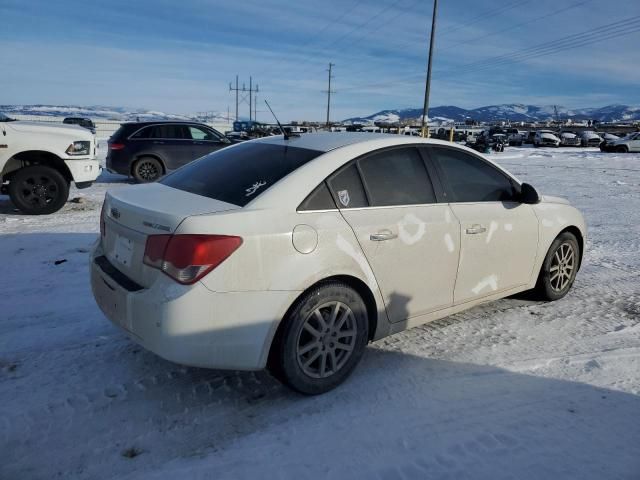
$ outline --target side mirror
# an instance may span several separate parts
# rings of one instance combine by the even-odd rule
[[[531,185],[527,183],[522,183],[520,193],[520,202],[526,204],[536,204],[540,202],[540,197],[538,193],[535,188]]]

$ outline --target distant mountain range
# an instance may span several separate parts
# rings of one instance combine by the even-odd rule
[[[444,120],[460,122],[471,119],[478,121],[510,121],[539,122],[555,119],[554,105],[541,106],[518,104],[504,104],[498,105],[486,106],[474,109],[465,109],[454,106],[442,106],[431,108],[429,114],[431,120]],[[561,120],[571,119],[575,121],[588,120],[596,120],[602,122],[640,121],[640,107],[624,105],[611,105],[606,107],[592,108],[568,109],[557,105],[558,114]],[[344,120],[344,123],[363,123],[408,121],[418,119],[422,116],[422,108],[408,108],[397,110],[384,110],[365,117],[355,117]]]
[[[62,117],[75,116],[88,117],[94,119],[98,119],[120,121],[134,121],[138,120],[142,121],[155,120],[188,120],[206,117],[207,120],[226,120],[226,116],[215,112],[208,112],[200,114],[188,115],[169,114],[164,112],[142,109],[129,110],[121,107],[99,106],[77,106],[55,105],[0,105],[0,112],[7,114],[8,116],[17,115],[55,117]]]

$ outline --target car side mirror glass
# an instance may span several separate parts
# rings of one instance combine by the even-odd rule
[[[540,197],[538,193],[535,188],[531,185],[527,183],[522,183],[520,191],[520,202],[526,204],[536,204],[540,202]]]

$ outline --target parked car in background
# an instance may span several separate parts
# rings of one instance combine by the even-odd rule
[[[579,147],[581,144],[581,138],[573,131],[566,130],[560,132],[559,136],[560,140],[560,146],[572,146]]]
[[[521,134],[517,129],[513,128],[509,128],[506,133],[507,135],[507,140],[509,145],[512,146],[521,146],[523,143],[523,138]]]
[[[100,173],[100,167],[96,155],[95,137],[87,130],[76,125],[23,121],[16,121],[0,113],[0,193],[9,195],[13,203],[18,209],[27,214],[50,214],[62,208],[68,199],[70,185],[73,181],[78,189],[89,187],[96,179]]]
[[[161,121],[163,122],[141,122],[123,123],[108,141],[108,152],[106,158],[106,166],[108,171],[133,177],[139,183],[146,183],[155,181],[165,174],[194,160],[231,144],[230,140],[216,130],[204,124],[191,122]]]
[[[596,132],[592,131],[583,131],[581,137],[581,145],[584,147],[598,147],[602,141],[602,139]]]
[[[536,131],[532,131],[534,130],[528,132],[526,137],[524,139],[524,143],[527,144],[533,144],[535,139]]]
[[[600,144],[600,148],[602,151],[623,153],[632,152],[640,152],[640,132],[634,132],[624,137],[613,140],[605,140]]]
[[[82,117],[68,117],[63,119],[63,124],[78,125],[89,130],[94,134],[96,133],[96,128],[94,122],[90,118]]]
[[[501,167],[469,149],[449,142],[398,135],[351,133],[322,133],[286,138],[275,136],[241,143],[208,155],[153,184],[108,190],[101,217],[101,232],[91,255],[91,286],[96,301],[108,319],[143,347],[173,362],[207,368],[257,370],[267,367],[283,382],[303,394],[321,394],[344,382],[360,361],[367,343],[483,303],[533,289],[540,299],[555,300],[568,294],[581,263],[586,229],[583,217],[566,199],[538,195],[533,186],[518,181]]]
[[[602,136],[603,140],[608,142],[612,142],[617,140],[621,138],[620,137],[616,135],[609,133],[603,133]]]
[[[537,130],[534,136],[533,143],[535,147],[549,146],[554,147],[559,147],[560,143],[560,139],[556,136],[554,131],[549,130]]]

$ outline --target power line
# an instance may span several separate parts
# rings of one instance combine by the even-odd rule
[[[406,0],[396,0],[395,2],[387,6],[368,19],[352,28],[338,37],[327,43],[321,45],[320,51],[326,51],[331,47],[348,38],[356,32],[360,30],[388,11]],[[302,66],[316,61],[317,57],[317,51],[314,55],[300,61],[296,64],[280,74],[286,74],[298,69]],[[404,9],[401,14],[408,13]]]
[[[539,21],[546,18],[558,16],[561,13],[592,2],[594,0],[584,0],[559,10],[550,12],[544,15],[516,24],[500,30],[493,30],[489,33],[468,39],[455,43],[440,50],[442,51],[448,51],[458,46],[468,44],[476,41],[482,39],[519,28],[519,27]]]
[[[444,29],[440,34],[441,37],[448,35],[453,32],[457,31],[470,25],[472,25],[492,16],[497,13],[499,15],[507,11],[522,5],[529,2],[529,0],[517,0],[502,6],[498,7],[488,11],[481,15],[474,17],[468,21],[456,26],[452,26]]]
[[[474,17],[467,22],[465,26],[475,23],[499,11],[501,15],[525,2],[522,1],[517,1],[489,11],[482,15]],[[397,48],[402,48],[410,46],[414,46],[417,42],[399,42],[395,42],[385,43],[386,48],[390,46]],[[350,75],[357,75],[364,72],[372,70],[370,66],[357,70],[354,72],[349,72]],[[443,51],[449,50],[449,47],[444,49],[440,49],[441,53]],[[453,27],[448,27],[450,31]],[[458,26],[453,29],[457,30]],[[443,36],[442,32],[439,37]],[[584,3],[591,0],[586,0]],[[351,62],[350,66],[354,64]],[[460,43],[466,43],[465,41]],[[559,12],[554,12],[555,14]]]
[[[557,53],[569,49],[593,44],[605,40],[633,33],[640,30],[640,26],[633,24],[640,16],[636,16],[629,19],[618,21],[582,32],[534,46],[487,59],[474,62],[457,67],[449,69],[450,74],[460,74],[480,71],[505,64]],[[352,87],[343,87],[343,91],[373,87],[392,85],[409,79],[405,76],[397,79],[368,85],[360,85]],[[408,78],[422,77],[422,75],[415,75]]]
[[[320,37],[320,35],[326,31],[331,27],[337,24],[358,7],[364,0],[356,0],[351,7],[337,17],[333,20],[327,23],[319,30],[314,34],[310,36],[308,40],[300,45],[298,46],[301,48],[308,46]],[[265,73],[273,71],[274,67],[283,63],[287,61],[285,58],[279,61],[272,64],[266,69],[258,73],[264,76]]]

